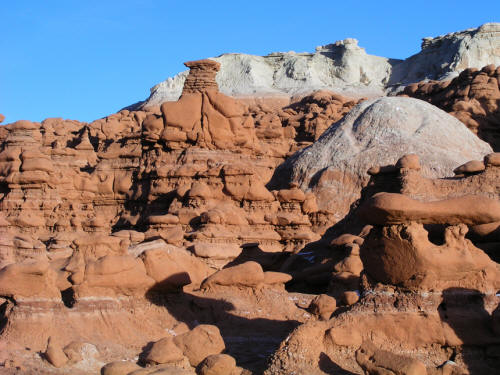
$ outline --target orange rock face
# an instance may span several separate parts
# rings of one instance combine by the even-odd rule
[[[284,286],[293,276],[278,271],[288,256],[321,237],[331,218],[328,214],[319,214],[314,194],[306,194],[295,185],[271,192],[266,186],[275,168],[290,154],[317,139],[323,130],[346,113],[357,102],[325,90],[280,106],[236,99],[219,93],[215,78],[220,65],[210,59],[185,63],[190,69],[180,100],[137,111],[124,110],[89,124],[55,118],[40,122],[20,121],[0,127],[0,304],[4,322],[9,324],[2,336],[44,352],[49,336],[62,347],[83,339],[95,345],[98,358],[100,343],[115,342],[121,349],[108,359],[107,372],[120,367],[134,368],[135,364],[115,362],[127,350],[133,350],[165,336],[160,333],[186,321],[192,330],[200,321],[208,323],[228,322],[222,332],[227,335],[234,319],[226,312],[224,303],[217,308],[224,318],[206,319],[186,307],[181,314],[176,307],[162,306],[165,296],[179,294],[181,302],[193,298],[193,306],[206,304],[207,296],[235,298],[237,307],[249,305],[248,289],[260,294],[259,300],[274,302],[257,311],[255,317],[274,316],[280,323],[270,331],[265,320],[261,323],[273,345],[300,321],[306,318],[290,300]],[[192,346],[185,348],[186,366],[195,366],[209,355],[220,353],[220,344],[214,352]],[[244,321],[249,307],[240,307],[240,325],[250,333],[256,329]],[[62,367],[75,366],[74,361],[57,361]],[[262,367],[263,358],[254,364]],[[69,328],[60,330],[59,323]],[[109,313],[113,318],[102,318]]]
[[[402,94],[427,101],[443,109],[456,117],[481,138],[489,143],[495,151],[500,151],[500,66],[488,65],[480,70],[473,68],[466,69],[457,77],[450,81],[423,82],[412,84],[406,87]]]

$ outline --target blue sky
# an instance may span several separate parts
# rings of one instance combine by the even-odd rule
[[[0,43],[0,112],[6,116],[5,123],[23,119],[38,121],[48,117],[60,117],[85,121],[91,121],[115,112],[125,106],[146,98],[150,87],[184,69],[184,61],[219,55],[226,52],[239,52],[264,55],[274,51],[314,51],[315,47],[349,37],[357,38],[368,53],[388,57],[405,58],[419,51],[422,37],[439,35],[481,25],[486,22],[500,21],[500,2],[440,1],[274,1],[246,0],[218,1],[102,0],[66,1],[46,0],[0,1],[1,24]]]

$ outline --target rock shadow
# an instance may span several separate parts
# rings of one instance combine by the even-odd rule
[[[496,325],[500,322],[500,305],[497,306],[495,311],[491,314],[486,310],[484,302],[485,296],[477,290],[457,287],[445,289],[442,293],[442,301],[438,307],[438,312],[442,322],[450,327],[463,344],[459,353],[462,359],[471,375],[495,374],[500,366],[500,357],[496,356],[496,352],[492,355],[488,354],[490,347],[498,349],[500,342],[500,330],[495,332]],[[453,361],[458,353],[455,351],[450,359]]]
[[[288,335],[294,329],[302,323],[294,320],[287,320],[283,321],[263,318],[245,318],[231,313],[236,309],[234,304],[229,301],[230,294],[223,291],[214,298],[203,297],[195,294],[199,291],[187,292],[182,291],[172,292],[160,292],[154,287],[146,293],[146,298],[155,305],[163,307],[178,321],[186,324],[191,329],[200,324],[210,324],[218,327],[226,344],[226,353],[234,357],[238,365],[254,373],[261,373],[265,370],[267,360],[278,348],[280,344]],[[259,293],[248,288],[240,292],[244,294]],[[168,284],[168,279],[161,283]]]
[[[349,371],[344,369],[340,366],[331,360],[326,354],[322,352],[320,355],[319,361],[318,363],[319,369],[327,374],[336,375],[355,375],[355,373]]]

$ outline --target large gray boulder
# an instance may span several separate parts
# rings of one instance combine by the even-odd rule
[[[393,164],[405,154],[414,153],[419,155],[423,175],[431,178],[453,176],[453,169],[467,161],[475,159],[479,160],[492,151],[491,147],[475,135],[462,123],[452,116],[432,105],[417,99],[402,97],[383,97],[362,102],[352,109],[343,119],[329,127],[314,144],[296,153],[277,169],[270,184],[273,188],[282,187],[290,182],[298,182],[302,189],[316,191],[319,207],[334,212],[339,220],[347,213],[351,204],[360,197],[361,188],[369,181],[367,171],[371,166]]]

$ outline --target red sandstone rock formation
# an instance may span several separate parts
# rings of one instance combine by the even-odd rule
[[[191,69],[180,100],[142,111],[125,110],[89,124],[50,118],[39,124],[23,120],[0,128],[0,361],[11,367],[80,373],[129,374],[149,373],[218,374],[263,373],[267,355],[274,353],[266,374],[353,372],[445,373],[469,366],[490,370],[491,363],[470,362],[471,345],[493,358],[498,341],[498,290],[500,286],[498,259],[500,216],[500,158],[497,153],[456,167],[454,178],[436,179],[422,177],[418,155],[407,155],[392,165],[371,167],[370,181],[346,218],[331,228],[333,213],[320,210],[315,192],[303,192],[295,182],[274,191],[266,186],[277,165],[293,152],[317,139],[326,127],[344,115],[356,102],[331,93],[321,91],[281,109],[246,103],[219,93],[215,81],[218,63],[206,60],[185,63]],[[458,366],[448,363],[454,350]],[[44,351],[44,358],[34,356],[33,351]],[[139,357],[138,362],[116,360]]]
[[[319,136],[320,132],[355,104],[348,99],[324,91],[284,109],[251,105],[219,93],[214,79],[219,64],[209,60],[185,63],[192,69],[179,102],[164,103],[161,107],[132,112],[125,110],[88,124],[54,118],[38,123],[20,121],[0,127],[0,285],[3,337],[9,344],[11,357],[25,358],[26,353],[11,343],[22,343],[31,350],[46,350],[48,337],[54,338],[47,359],[68,357],[68,361],[53,359],[59,365],[75,369],[83,360],[72,360],[65,350],[68,345],[85,339],[93,349],[74,349],[68,354],[91,350],[96,359],[87,370],[96,372],[103,363],[110,362],[103,371],[113,373],[117,368],[138,369],[134,363],[112,362],[131,351],[136,355],[147,342],[161,339],[166,328],[173,330],[181,322],[188,321],[192,328],[200,321],[219,324],[225,336],[234,329],[252,334],[260,328],[265,342],[272,347],[298,323],[311,317],[292,302],[283,286],[292,276],[277,271],[287,255],[318,239],[329,218],[319,215],[314,195],[304,193],[295,185],[272,192],[265,187],[275,168],[286,156]],[[180,292],[182,301],[193,301],[191,307],[168,306],[166,316],[163,296]],[[251,283],[241,282],[240,268],[254,264],[257,270]],[[102,345],[106,342],[118,345],[115,354],[106,358]],[[262,368],[264,357],[258,361],[251,357],[250,367]],[[193,363],[186,364],[189,371],[208,354],[200,354]],[[220,365],[207,360],[205,373]],[[227,302],[220,304],[221,297],[237,306],[228,311]],[[27,366],[48,366],[47,361]],[[249,318],[264,320],[254,324]],[[200,285],[211,287],[198,291]],[[273,318],[278,324],[266,323]],[[217,311],[214,315],[204,309]]]
[[[488,65],[481,69],[469,68],[462,71],[459,76],[450,81],[435,81],[415,83],[406,87],[402,94],[425,100],[443,109],[456,117],[481,138],[489,143],[495,151],[500,151],[500,66]]]
[[[458,363],[451,363],[445,351],[429,348],[433,345],[459,347],[466,352],[469,346],[493,347],[499,343],[495,330],[495,316],[500,300],[497,295],[500,284],[500,266],[492,258],[497,260],[498,243],[494,234],[498,227],[500,191],[500,170],[494,161],[498,154],[490,154],[485,157],[483,170],[449,179],[430,179],[422,176],[417,156],[405,156],[392,166],[371,168],[372,178],[364,190],[361,204],[346,220],[352,229],[359,215],[362,224],[373,224],[360,232],[360,236],[345,234],[330,241],[333,250],[341,256],[345,245],[352,249],[344,261],[351,257],[356,247],[363,271],[352,279],[350,288],[355,289],[362,295],[349,309],[324,322],[308,322],[292,333],[274,355],[266,374],[313,373],[318,367],[325,372],[339,370],[359,373],[359,365],[366,374],[386,373],[464,373],[466,367],[486,372],[495,370],[484,362],[463,357],[455,359]],[[326,269],[331,273],[330,294],[341,296],[339,291],[347,289],[337,280],[338,270],[332,261]],[[428,357],[424,358],[418,353],[425,347]],[[392,189],[391,193],[382,192],[388,187]],[[356,356],[348,355],[357,349]],[[468,236],[469,230],[474,231],[474,235]]]

